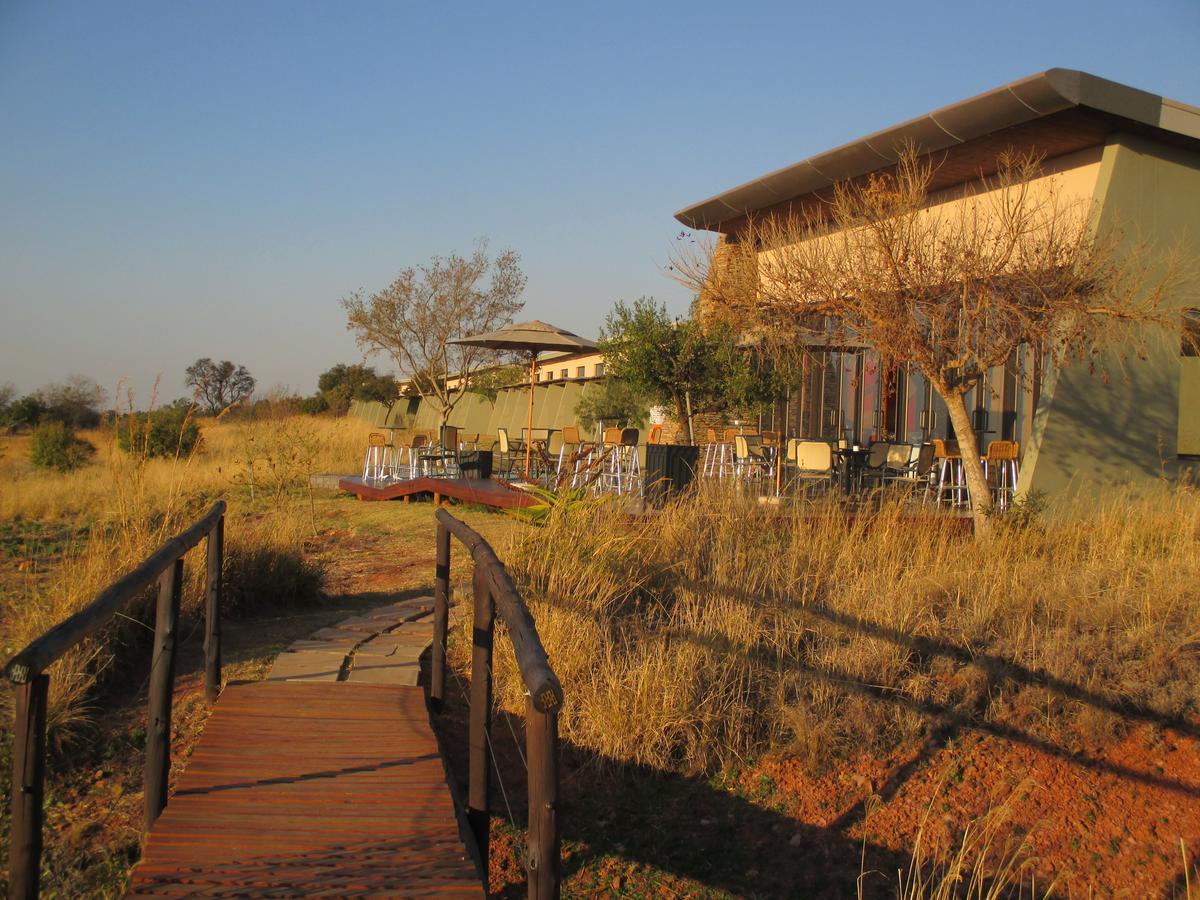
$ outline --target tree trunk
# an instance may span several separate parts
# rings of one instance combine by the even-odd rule
[[[969,493],[976,538],[988,537],[993,529],[990,515],[992,508],[990,491],[984,472],[979,450],[978,441],[965,404],[964,394],[955,392],[942,393],[956,437]]]
[[[690,396],[690,391],[685,391],[684,395],[686,410],[686,419],[688,434],[688,441],[689,445],[695,445],[692,408]]]

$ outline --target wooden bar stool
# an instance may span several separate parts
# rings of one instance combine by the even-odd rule
[[[994,466],[996,484],[992,489],[999,509],[1006,510],[1015,496],[1019,474],[1018,469],[1019,443],[1014,441],[997,440],[990,443],[983,459],[985,478],[989,478],[990,473]]]
[[[963,472],[962,461],[957,442],[933,439],[934,453],[938,471],[936,482],[935,504],[941,504],[944,494],[949,493],[949,503],[956,506],[965,504],[969,498]]]

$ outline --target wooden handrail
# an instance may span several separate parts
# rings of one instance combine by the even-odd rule
[[[87,606],[41,635],[10,659],[4,669],[6,677],[15,684],[23,684],[44,671],[73,646],[106,625],[119,610],[144,592],[170,565],[206,537],[225,512],[226,503],[219,499],[204,516],[185,531],[172,538],[137,567],[104,590]]]
[[[516,588],[507,570],[486,540],[463,522],[444,509],[437,509],[436,520],[448,529],[470,552],[475,565],[487,573],[493,599],[501,618],[508,630],[520,672],[527,689],[539,711],[546,713],[556,710],[561,706],[563,698],[562,689],[550,666],[531,614]]]
[[[205,604],[205,690],[210,702],[219,695],[221,678],[220,621],[221,581],[225,501],[216,501],[207,514],[165,544],[132,571],[105,589],[89,605],[35,639],[7,663],[3,670],[15,690],[11,829],[9,849],[9,898],[37,898],[39,891],[44,805],[44,784],[49,677],[45,670],[78,642],[100,630],[124,607],[140,597],[157,580],[159,584],[149,691],[144,792],[147,831],[166,806],[170,764],[170,738],[178,623],[184,571],[183,556],[207,537]]]
[[[434,624],[430,693],[432,709],[439,712],[445,701],[446,645],[450,588],[450,538],[453,534],[470,551],[474,565],[472,587],[474,602],[469,730],[468,822],[482,863],[485,893],[488,887],[490,814],[489,801],[491,764],[489,759],[492,695],[492,656],[495,616],[498,612],[507,629],[528,695],[526,703],[526,755],[528,771],[528,854],[525,860],[530,897],[542,900],[560,896],[560,853],[557,821],[558,775],[558,713],[563,701],[562,688],[550,665],[532,616],[505,567],[484,538],[444,509],[437,510]]]

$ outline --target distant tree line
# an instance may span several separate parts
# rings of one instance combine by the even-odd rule
[[[390,408],[398,399],[400,386],[395,377],[361,364],[337,364],[319,375],[316,392],[307,398],[277,391],[254,400],[256,380],[244,365],[202,357],[185,369],[185,379],[193,394],[147,411],[106,411],[107,392],[93,379],[76,374],[21,396],[12,383],[0,384],[0,428],[12,433],[31,431],[30,459],[36,467],[68,472],[86,463],[96,449],[75,432],[98,427],[108,419],[119,448],[142,458],[188,456],[200,442],[199,414],[255,418],[299,413],[345,415],[353,401],[377,401]]]
[[[20,397],[12,383],[0,385],[0,426],[10,431],[30,430],[43,423],[57,422],[71,429],[92,428],[100,424],[106,396],[105,390],[93,380],[81,375],[70,375],[65,381],[53,383]]]

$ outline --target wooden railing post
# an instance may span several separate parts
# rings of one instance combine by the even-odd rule
[[[444,524],[437,522],[433,632],[433,642],[431,654],[430,698],[433,711],[440,711],[445,701],[446,649],[448,622],[451,534]]]
[[[42,843],[48,686],[50,677],[40,673],[26,683],[15,685],[15,724],[12,752],[13,770],[9,854],[9,876],[8,897],[12,900],[38,897]]]
[[[151,668],[144,785],[146,830],[150,829],[167,804],[167,791],[170,766],[170,748],[172,703],[178,618],[184,567],[183,560],[179,557],[161,576],[156,614],[155,635]]]
[[[488,888],[489,833],[490,823],[489,808],[490,766],[488,746],[491,722],[492,692],[492,652],[494,632],[494,605],[486,570],[476,564],[473,579],[474,616],[469,723],[469,783],[467,819],[482,861],[485,895]]]
[[[220,516],[207,536],[206,573],[206,593],[204,646],[205,664],[205,692],[209,703],[215,703],[219,696],[221,688],[221,617],[224,516]]]
[[[560,852],[557,822],[558,776],[558,718],[557,711],[539,712],[531,695],[526,702],[526,736],[528,771],[528,854],[526,862],[528,881],[528,896],[537,900],[556,900],[560,895]]]

